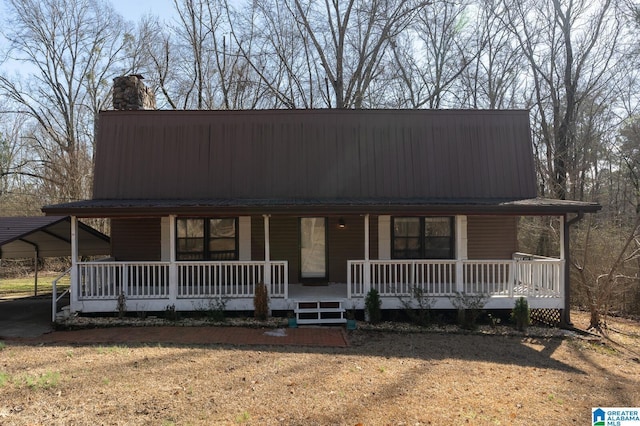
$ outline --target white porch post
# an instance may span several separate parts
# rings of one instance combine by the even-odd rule
[[[78,262],[78,220],[76,216],[71,216],[71,270],[70,275],[71,279],[70,296],[71,311],[75,312],[77,309],[80,287],[79,277]]]
[[[264,283],[270,291],[271,288],[271,276],[270,253],[270,231],[269,227],[270,223],[270,215],[263,215],[264,221],[264,251],[265,249],[264,258],[265,262],[264,269]],[[289,297],[288,296],[288,290],[285,286],[285,298]]]
[[[378,218],[378,259],[383,260],[391,260],[391,215],[379,215]]]
[[[560,216],[561,225],[559,228],[560,250],[559,254],[560,260],[564,261],[566,256],[565,251],[565,229],[566,217],[564,216]]]
[[[560,217],[561,225],[559,228],[560,232],[559,236],[560,238],[560,251],[559,255],[561,262],[559,278],[559,283],[560,297],[563,298],[565,297],[565,274],[564,272],[567,267],[566,260],[566,253],[565,251],[568,244],[565,243],[567,236],[565,232],[567,227],[566,226],[566,219],[565,215]]]
[[[371,288],[370,259],[370,254],[369,256],[370,248],[370,230],[369,214],[365,214],[364,217],[364,270],[363,279],[364,277],[364,293],[367,294]]]
[[[460,293],[464,292],[464,265],[463,261],[468,260],[468,246],[467,223],[467,216],[457,215],[455,218],[455,233],[456,271],[456,287],[455,291]]]
[[[169,290],[169,304],[175,306],[177,300],[178,288],[178,268],[176,262],[176,215],[170,215],[169,218]]]
[[[251,261],[251,216],[240,216],[238,219],[239,247],[238,248],[239,253],[238,253],[240,261]]]

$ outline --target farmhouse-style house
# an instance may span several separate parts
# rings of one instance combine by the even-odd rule
[[[568,231],[571,223],[600,208],[598,204],[536,198],[536,179],[527,111],[462,110],[324,110],[184,111],[133,110],[100,112],[98,125],[93,199],[45,207],[45,213],[73,217],[71,312],[113,312],[123,300],[128,311],[198,310],[222,303],[226,310],[253,310],[253,296],[257,283],[267,284],[271,310],[298,310],[301,319],[310,322],[343,321],[343,309],[362,309],[368,289],[376,288],[382,299],[382,309],[400,309],[417,287],[433,300],[433,309],[452,309],[451,296],[458,293],[488,295],[487,309],[512,309],[515,299],[525,295],[531,308],[568,309]],[[560,258],[549,258],[518,252],[517,221],[525,215],[560,216]],[[78,259],[78,218],[109,218],[111,226],[111,258],[88,262]]]

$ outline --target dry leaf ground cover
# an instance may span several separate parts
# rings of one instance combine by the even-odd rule
[[[357,329],[349,335],[351,345],[346,348],[320,348],[277,346],[82,345],[26,345],[8,341],[0,345],[0,424],[15,425],[198,425],[211,424],[300,425],[319,424],[362,425],[543,424],[589,424],[592,406],[640,406],[640,324],[625,320],[610,320],[608,339],[595,340],[572,337],[537,337],[450,333],[397,333]],[[574,318],[577,324],[586,319],[578,314]]]

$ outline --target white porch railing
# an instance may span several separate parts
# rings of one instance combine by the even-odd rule
[[[456,291],[456,261],[434,261],[408,260],[404,261],[392,260],[381,260],[369,261],[369,280],[364,276],[367,272],[365,261],[358,260],[356,261],[348,261],[348,297],[363,297],[371,288],[375,288],[381,296],[412,295],[414,288],[418,288],[429,294],[436,296],[444,296],[452,294]]]
[[[178,298],[225,297],[254,297],[256,284],[265,282],[265,262],[178,262]],[[269,261],[270,274],[269,296],[273,298],[286,298],[288,285],[288,265],[286,261]]]
[[[57,309],[58,303],[60,299],[70,292],[70,288],[66,289],[58,296],[58,286],[62,279],[67,279],[70,283],[71,279],[70,275],[71,267],[64,272],[57,276],[52,282],[52,322],[56,322]]]
[[[441,261],[429,260],[380,260],[366,261],[362,260],[348,261],[348,297],[364,297],[370,288],[375,288],[382,297],[411,296],[416,288],[422,290],[426,296],[451,296],[458,292],[473,294],[486,294],[490,296],[529,297],[562,297],[563,260],[545,258],[536,260],[445,260]]]
[[[78,300],[99,300],[116,299],[122,294],[128,299],[169,299],[172,293],[171,264],[167,262],[78,262]],[[256,283],[265,281],[265,262],[235,262],[177,262],[177,280],[173,294],[182,299],[192,298],[223,297],[231,298],[253,297]],[[286,298],[288,285],[288,265],[286,261],[268,261],[270,278],[269,291],[270,297]]]
[[[159,299],[169,298],[169,262],[137,262],[133,263],[115,262],[83,262],[78,264],[78,300],[113,299],[122,294],[128,299]]]

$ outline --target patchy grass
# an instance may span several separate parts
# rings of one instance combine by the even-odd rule
[[[10,341],[0,356],[0,423],[13,425],[122,424],[193,425],[226,424],[296,425],[301,424],[408,424],[415,425],[438,424],[513,425],[544,424],[589,424],[592,406],[638,406],[640,392],[640,323],[610,319],[607,338],[506,336],[500,335],[395,332],[358,329],[349,333],[350,347],[332,348],[207,345],[142,345],[110,346],[76,345],[25,345]],[[29,377],[33,385],[26,385],[23,377]]]
[[[0,279],[0,297],[14,297],[33,296],[35,288],[34,283],[34,276],[32,276],[17,278],[6,278]],[[60,273],[44,272],[38,276],[38,295],[43,294],[48,294],[52,293],[52,282]],[[67,276],[58,283],[58,294],[69,288],[69,280]]]
[[[9,376],[8,374],[1,371],[0,372],[0,388],[4,386],[9,380]]]
[[[33,390],[45,389],[49,389],[57,387],[60,381],[60,373],[55,371],[47,371],[37,375],[28,375],[22,376],[19,381],[25,385],[29,388]]]
[[[61,377],[59,372],[55,371],[47,371],[37,374],[16,374],[12,375],[5,372],[0,372],[0,387],[6,386],[10,383],[17,388],[27,388],[31,390],[42,390],[55,388],[59,385]]]

